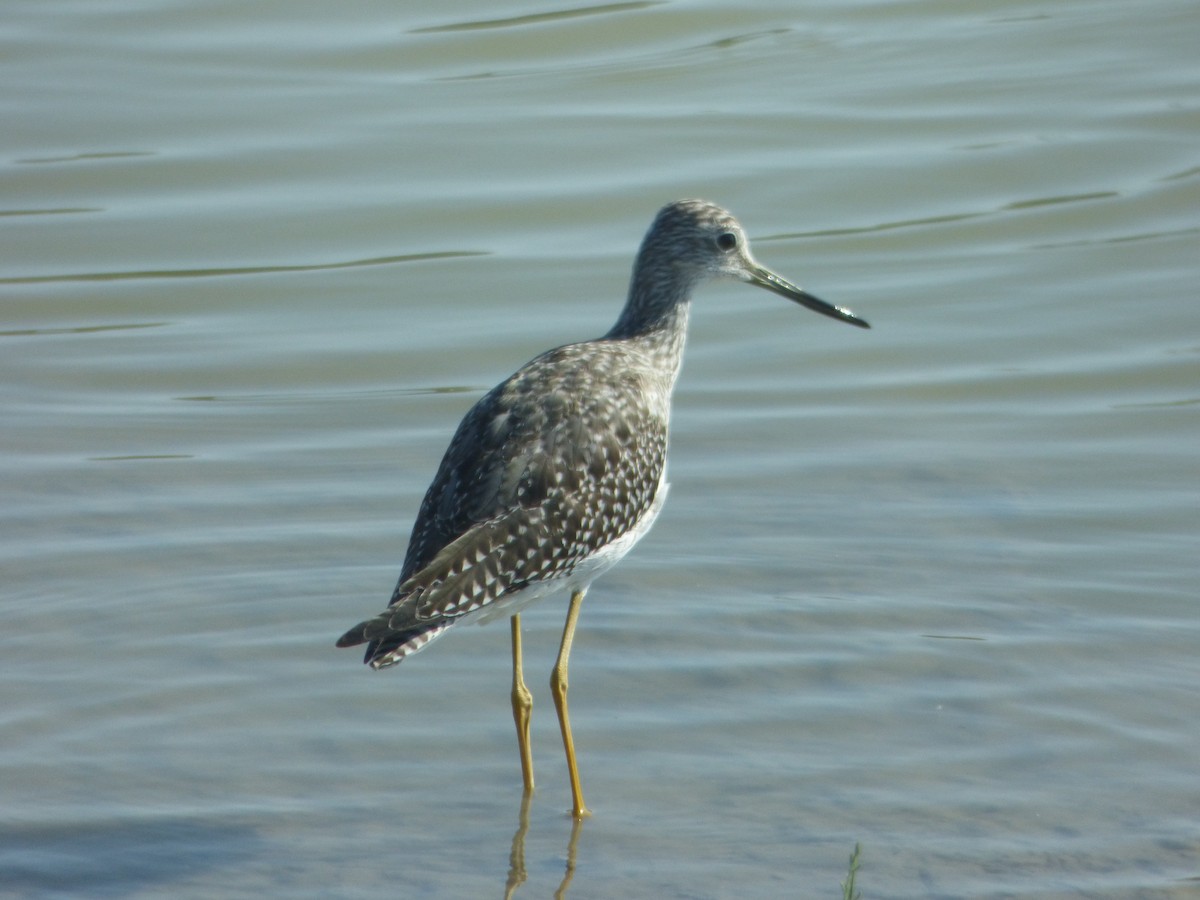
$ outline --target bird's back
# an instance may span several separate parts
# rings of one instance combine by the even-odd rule
[[[367,661],[377,666],[393,664],[426,643],[457,618],[502,607],[518,593],[534,592],[557,580],[569,578],[579,565],[631,532],[654,506],[665,466],[670,385],[641,350],[629,342],[602,339],[558,348],[539,356],[480,399],[460,423],[421,505],[398,584],[386,612],[346,632],[341,645],[368,642]]]

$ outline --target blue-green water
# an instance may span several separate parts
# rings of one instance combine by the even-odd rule
[[[0,896],[503,896],[517,845],[528,875],[515,896],[549,897],[573,864],[570,898],[836,897],[854,843],[863,844],[863,897],[1190,897],[1200,877],[1200,565],[1200,318],[1198,311],[1200,16],[1189,2],[741,4],[662,1],[583,6],[467,2],[443,5],[9,2],[3,15],[0,252]],[[870,333],[837,325],[738,284],[709,285],[698,297],[672,434],[671,499],[650,537],[589,594],[572,662],[572,715],[591,818],[573,836],[565,771],[546,682],[565,608],[547,603],[524,616],[539,789],[520,829],[520,779],[508,702],[508,628],[466,629],[389,674],[371,673],[332,640],[388,599],[419,499],[460,416],[481,392],[541,349],[604,332],[618,312],[636,244],[663,201],[699,194],[725,204],[742,218],[762,262],[872,322]]]

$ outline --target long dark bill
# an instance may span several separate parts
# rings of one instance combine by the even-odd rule
[[[829,304],[787,281],[764,267],[759,266],[750,273],[748,279],[749,283],[765,288],[823,315],[863,328],[870,328],[869,323],[846,309]]]

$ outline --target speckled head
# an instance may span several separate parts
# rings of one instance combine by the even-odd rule
[[[686,299],[697,284],[712,277],[734,278],[770,290],[821,314],[864,328],[870,327],[867,322],[845,309],[828,304],[766,268],[753,258],[744,229],[732,214],[714,203],[696,198],[672,202],[660,210],[643,241],[634,270],[633,292],[661,293],[669,287],[677,300]]]

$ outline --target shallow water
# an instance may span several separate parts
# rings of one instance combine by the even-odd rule
[[[3,602],[0,606],[0,896],[503,896],[548,896],[569,876],[568,897],[837,897],[850,851],[861,842],[863,897],[1190,897],[1200,880],[1200,726],[1196,538],[1200,517],[1200,370],[1195,291],[1200,213],[1195,6],[1183,2],[955,5],[644,2],[568,7],[466,2],[412,10],[389,4],[8,3],[0,73],[6,86],[0,269]],[[709,285],[697,298],[672,435],[671,498],[652,534],[588,595],[572,662],[572,715],[591,818],[576,830],[546,682],[565,606],[548,602],[524,615],[539,786],[524,822],[508,697],[508,628],[464,629],[397,671],[374,675],[332,640],[388,599],[416,507],[458,418],[485,389],[540,349],[602,333],[617,315],[636,244],[662,202],[696,194],[729,205],[745,223],[762,262],[872,322],[871,332],[840,326],[740,284]]]

